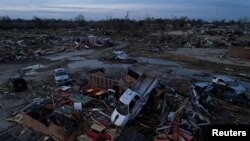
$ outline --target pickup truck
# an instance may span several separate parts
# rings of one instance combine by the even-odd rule
[[[116,107],[111,116],[111,121],[117,126],[124,126],[129,120],[133,120],[140,112],[143,107],[146,103],[153,89],[157,87],[159,83],[159,80],[155,77],[142,73],[140,77],[139,77],[131,88],[126,89],[126,90],[119,99],[118,103]]]

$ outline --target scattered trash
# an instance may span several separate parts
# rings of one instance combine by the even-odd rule
[[[128,54],[127,54],[123,51],[113,51],[113,55],[114,55],[116,60],[117,59],[123,60],[128,59]]]
[[[213,114],[218,110],[218,104],[213,92],[219,88],[207,82],[196,82],[189,86],[189,91],[179,91],[167,84],[162,84],[163,81],[157,77],[144,73],[139,73],[131,69],[127,69],[121,79],[121,81],[109,79],[107,73],[102,69],[85,71],[86,84],[76,90],[74,84],[71,86],[60,86],[57,91],[53,91],[43,98],[36,98],[22,109],[20,114],[18,113],[10,118],[4,118],[5,120],[15,122],[44,135],[48,138],[55,140],[65,140],[69,139],[80,140],[123,140],[137,132],[137,136],[143,139],[147,138],[155,140],[181,140],[185,141],[198,140],[202,137],[201,132],[202,126],[208,125],[214,122]],[[54,71],[58,73],[62,71],[65,76],[66,72],[62,67]],[[221,77],[216,77],[217,81]],[[214,78],[213,82],[217,83]]]
[[[223,89],[228,89],[235,92],[235,94],[239,95],[240,94],[246,94],[246,88],[241,85],[235,80],[226,76],[217,75],[219,76],[214,76],[212,80],[212,83],[215,85],[220,86],[225,88]]]

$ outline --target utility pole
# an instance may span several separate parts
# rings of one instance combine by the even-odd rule
[[[128,20],[129,16],[129,11],[127,11],[126,14],[125,19]]]

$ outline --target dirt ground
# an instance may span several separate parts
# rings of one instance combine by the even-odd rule
[[[208,61],[213,62],[225,64],[228,64],[240,66],[245,66],[249,67],[250,65],[250,61],[248,60],[243,60],[232,58],[231,58],[227,55],[228,49],[223,49],[205,48],[179,48],[175,51],[168,51],[171,53],[182,55],[184,55],[188,57],[193,57],[199,59]]]

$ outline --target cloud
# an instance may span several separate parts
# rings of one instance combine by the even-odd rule
[[[182,6],[170,5],[157,5],[139,4],[83,4],[79,5],[73,4],[60,4],[58,5],[53,4],[49,5],[36,6],[24,5],[18,5],[8,6],[0,5],[0,9],[3,11],[6,10],[11,11],[9,10],[16,11],[27,11],[44,10],[53,11],[58,10],[56,11],[61,11],[66,10],[64,11],[70,10],[74,11],[78,10],[89,9],[94,9],[113,10],[131,10],[150,9],[157,9],[161,8],[171,9],[178,8],[182,8]]]
[[[65,18],[72,17],[77,13],[81,13],[92,19],[103,17],[104,19],[107,15],[115,18],[124,17],[126,10],[130,12],[130,18],[146,17],[144,16],[147,15],[158,18],[167,18],[173,16],[187,16],[191,18],[224,18],[237,19],[243,16],[248,16],[250,12],[250,4],[249,0],[242,0],[238,1],[232,0],[170,0],[140,0],[136,1],[132,0],[80,0],[46,0],[46,4],[43,0],[5,0],[2,2],[1,0],[0,11],[0,16],[9,13],[15,17],[17,17],[12,13],[18,13],[17,15],[21,18],[23,18],[20,13],[24,13],[24,16],[30,15],[34,15],[36,13],[44,17],[53,18],[53,15],[66,15]]]

